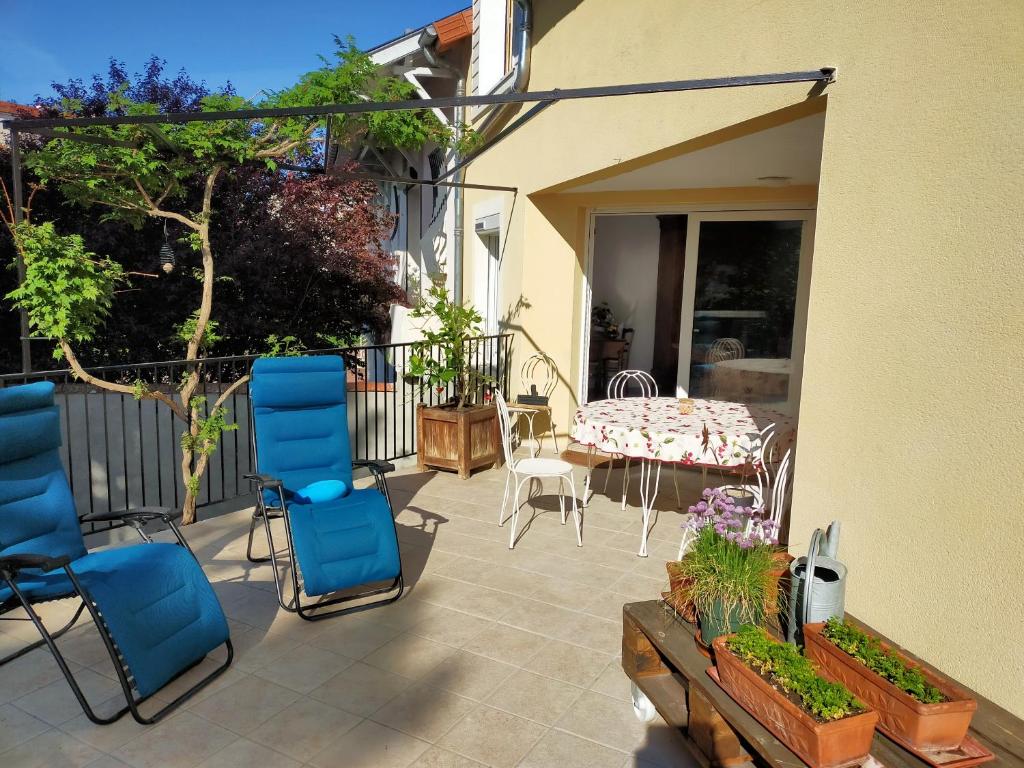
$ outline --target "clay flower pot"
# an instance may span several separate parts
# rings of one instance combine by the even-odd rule
[[[670,606],[686,621],[692,624],[697,623],[697,616],[695,607],[691,601],[686,599],[681,593],[687,582],[679,572],[680,561],[670,561],[665,563],[669,581],[669,591],[663,594],[664,601]]]
[[[745,664],[725,646],[728,636],[721,636],[713,642],[717,670],[721,685],[732,698],[812,768],[841,768],[862,763],[869,754],[878,718],[877,712],[869,711],[828,722],[820,722],[807,713]]]
[[[922,667],[921,670],[929,683],[941,691],[948,701],[932,704],[922,703],[870,669],[866,665],[836,646],[822,634],[823,623],[804,624],[805,654],[819,666],[824,676],[841,683],[880,715],[878,728],[895,740],[917,750],[951,750],[961,746],[978,703],[950,680]],[[917,666],[890,645],[882,642],[882,647],[893,652],[907,663]]]

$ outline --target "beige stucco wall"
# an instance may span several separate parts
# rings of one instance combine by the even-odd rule
[[[1024,471],[1022,467],[1024,340],[1024,175],[1022,79],[1024,68],[1024,4],[1017,2],[903,2],[868,0],[851,5],[792,0],[698,2],[694,0],[546,0],[537,3],[531,89],[766,72],[839,66],[839,82],[829,87],[804,372],[791,539],[801,548],[814,527],[839,517],[844,523],[841,557],[850,565],[848,609],[1012,711],[1024,717]],[[557,360],[565,380],[555,402],[562,431],[570,424],[577,375],[580,263],[587,199],[533,193],[571,178],[803,100],[806,84],[558,103],[471,166],[468,181],[519,185],[518,197],[505,196],[503,289],[520,355],[542,348]],[[467,210],[493,192],[470,193]]]

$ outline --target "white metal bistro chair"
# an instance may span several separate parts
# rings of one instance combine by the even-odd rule
[[[524,391],[529,395],[538,395],[546,398],[550,397],[557,383],[557,368],[553,360],[542,352],[537,352],[527,358],[521,369],[521,380]],[[541,451],[541,439],[534,434],[534,418],[540,413],[545,414],[548,421],[548,430],[552,437],[556,453],[560,453],[553,417],[553,411],[550,404],[517,403],[508,406],[509,413],[516,417],[523,416],[527,419],[529,430],[529,439],[536,449],[531,448],[531,456],[535,456]]]
[[[711,345],[706,356],[706,361],[711,364],[708,381],[710,388],[710,394],[712,398],[717,398],[721,389],[719,368],[715,364],[725,361],[744,358],[746,354],[745,346],[738,338],[723,337],[715,340]]]
[[[641,370],[625,370],[615,374],[609,382],[607,393],[609,399],[615,399],[633,396],[646,397],[658,397],[659,393],[657,383],[649,373]],[[631,459],[627,456],[624,470],[621,509],[626,510],[628,492],[630,483],[630,471]],[[677,475],[677,466],[672,464],[672,474],[677,502],[677,506],[681,505],[681,496],[679,491]],[[609,461],[604,491],[607,496],[608,484],[613,464]],[[589,485],[589,476],[585,485],[584,501],[585,506]],[[631,394],[636,391],[640,394]]]
[[[519,508],[519,495],[523,484],[535,478],[553,477],[559,479],[559,504],[562,524],[566,524],[567,514],[564,492],[566,480],[572,495],[572,511],[576,529],[577,545],[582,547],[581,518],[576,496],[571,464],[560,459],[531,457],[518,459],[514,456],[512,448],[510,415],[505,399],[497,388],[494,392],[494,399],[498,409],[503,449],[508,471],[502,504],[499,514],[499,528],[506,521],[505,510],[510,498],[510,489],[513,482],[515,486],[514,492],[511,496],[513,507],[510,517],[511,525],[509,548],[514,548]]]
[[[757,484],[732,485],[720,486],[724,490],[750,494],[754,499],[753,508],[759,512],[762,520],[770,520],[778,531],[780,527],[788,498],[789,486],[792,474],[792,447],[786,450],[781,460],[775,465],[775,425],[772,424],[761,430],[762,439],[754,448],[752,460],[757,474]],[[692,541],[692,533],[688,528],[684,533],[681,541],[677,559],[681,559]],[[749,534],[753,527],[753,519],[748,519],[744,533]]]

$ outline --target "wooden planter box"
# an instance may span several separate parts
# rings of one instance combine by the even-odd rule
[[[503,463],[502,446],[497,408],[493,405],[468,407],[460,410],[450,406],[427,406],[421,403],[417,408],[417,465],[420,470],[431,467],[458,471],[460,478],[468,478],[473,470],[482,467],[500,467]]]
[[[951,750],[962,745],[978,703],[950,680],[908,659],[895,648],[883,642],[882,647],[893,652],[905,662],[920,668],[928,682],[940,690],[948,701],[928,705],[915,699],[822,636],[823,623],[804,624],[805,653],[819,666],[825,676],[841,683],[879,714],[879,729],[895,740],[917,750]]]
[[[813,768],[837,768],[861,764],[869,754],[879,713],[870,711],[825,723],[819,722],[773,687],[728,650],[725,644],[729,636],[719,636],[713,643],[716,666],[721,685],[729,695],[790,749]]]

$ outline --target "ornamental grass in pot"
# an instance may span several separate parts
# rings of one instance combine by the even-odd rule
[[[713,643],[717,674],[720,683],[730,696],[812,768],[837,768],[859,764],[868,756],[879,715],[861,702],[842,684],[830,681],[820,676],[812,662],[803,656],[795,646],[775,640],[761,628],[744,624],[736,634],[718,637]]]
[[[757,510],[739,505],[721,489],[706,489],[702,501],[689,508],[693,518],[683,526],[690,543],[685,556],[669,570],[677,584],[669,596],[669,602],[679,611],[679,605],[693,608],[699,620],[701,641],[709,645],[718,636],[736,631],[743,624],[759,625],[776,622],[778,610],[779,551],[775,523],[762,518]]]
[[[825,675],[842,683],[879,713],[879,729],[895,740],[917,750],[952,750],[962,745],[978,703],[951,680],[913,663],[891,646],[849,622],[833,618],[824,623],[804,625],[805,653],[819,665]]]

